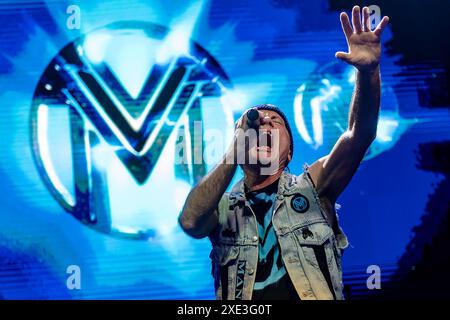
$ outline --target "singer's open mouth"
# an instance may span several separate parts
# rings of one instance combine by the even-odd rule
[[[271,148],[266,146],[260,146],[262,147],[257,147],[257,151],[260,152],[271,152]]]

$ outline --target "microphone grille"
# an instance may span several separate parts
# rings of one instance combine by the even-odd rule
[[[259,118],[259,114],[258,110],[254,109],[250,109],[247,113],[247,119],[250,121],[255,121]]]

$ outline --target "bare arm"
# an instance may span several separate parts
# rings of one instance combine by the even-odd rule
[[[237,142],[243,140],[238,137],[247,129],[246,116],[244,115],[237,121],[233,141],[225,155],[219,164],[209,173],[191,190],[184,205],[182,212],[179,217],[179,222],[182,228],[186,233],[195,238],[202,238],[207,236],[214,230],[218,223],[218,205],[227,187],[231,181],[236,171],[237,165],[238,153],[245,151],[241,148],[237,148]]]
[[[236,164],[228,164],[226,155],[221,162],[193,188],[189,194],[179,218],[179,222],[184,231],[191,236],[195,238],[202,238],[210,234],[216,226],[218,222],[218,218],[216,209],[221,198],[234,175],[236,168]]]
[[[320,159],[311,166],[310,171],[311,176],[316,185],[319,195],[327,198],[330,202],[334,203],[338,197],[348,184],[356,171],[368,148],[376,136],[376,130],[379,110],[380,82],[379,72],[369,73],[365,73],[357,71],[354,93],[349,114],[349,124],[348,128],[339,138],[329,155]]]
[[[376,29],[372,33],[369,26],[369,15],[368,8],[363,8],[363,17],[361,25],[360,11],[359,7],[355,6],[352,13],[353,19],[353,31],[350,25],[349,18],[345,13],[341,14],[341,22],[349,47],[349,53],[340,52],[336,53],[337,57],[356,67],[356,75],[355,86],[349,112],[348,128],[341,136],[336,143],[330,154],[316,161],[310,168],[310,175],[315,183],[320,197],[334,203],[338,197],[348,184],[356,171],[368,148],[375,138],[377,126],[380,102],[380,84],[379,61],[381,52],[380,37],[382,31],[388,23],[388,18],[384,17]]]

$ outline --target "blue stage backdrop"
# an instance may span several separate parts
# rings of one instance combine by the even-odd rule
[[[49,1],[0,1],[0,14],[0,299],[214,299],[209,255],[210,245],[207,239],[195,240],[184,234],[178,225],[177,218],[190,188],[212,168],[230,142],[235,122],[245,109],[255,104],[270,103],[281,107],[288,117],[294,134],[295,152],[289,170],[300,175],[303,166],[328,153],[339,135],[346,127],[348,109],[354,82],[353,69],[334,58],[335,51],[347,49],[339,21],[339,11],[327,1],[186,1],[140,1],[136,0],[90,1]],[[362,275],[360,283],[365,284],[367,266],[378,265],[386,279],[395,270],[410,241],[413,228],[421,222],[429,197],[443,179],[441,175],[418,166],[419,145],[450,140],[450,116],[447,108],[424,108],[423,90],[431,76],[442,77],[443,67],[438,61],[426,66],[402,63],[401,55],[389,50],[393,35],[391,26],[386,29],[383,39],[381,112],[377,137],[354,178],[338,202],[340,221],[350,240],[350,246],[344,254],[344,269],[349,284],[355,281],[350,275]],[[374,3],[371,22],[391,13]],[[197,155],[204,156],[204,162],[194,161]],[[239,171],[234,181],[243,176]]]

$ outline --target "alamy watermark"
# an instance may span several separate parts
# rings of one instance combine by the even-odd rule
[[[77,265],[69,265],[66,270],[66,272],[68,276],[66,280],[66,285],[67,289],[72,290],[80,290],[81,288],[81,268]]]
[[[367,267],[366,272],[368,274],[370,274],[366,282],[367,288],[370,290],[379,289],[377,290],[381,289],[381,268],[377,265],[371,265]]]
[[[77,5],[69,5],[66,10],[66,13],[69,15],[66,20],[66,27],[70,30],[79,30],[81,27],[81,10],[79,6]]]

